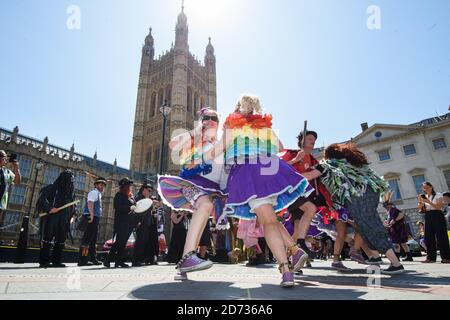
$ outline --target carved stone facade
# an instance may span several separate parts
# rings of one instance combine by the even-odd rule
[[[178,129],[193,129],[196,113],[203,107],[209,107],[217,111],[216,76],[216,60],[210,38],[206,50],[203,64],[189,51],[187,18],[182,8],[182,12],[178,15],[175,33],[175,44],[162,55],[155,58],[154,40],[151,29],[145,40],[142,52],[133,136],[130,166],[131,170],[146,173],[150,175],[155,175],[159,168],[162,136],[163,118],[160,108],[166,101],[172,110],[167,120],[166,137],[163,164],[163,172],[176,173],[180,170],[178,165],[172,163],[167,146],[172,133]]]
[[[7,243],[18,241],[18,232],[21,226],[22,217],[28,212],[32,196],[31,214],[34,214],[39,191],[43,186],[53,183],[63,169],[69,169],[75,174],[75,189],[76,199],[81,201],[78,207],[79,212],[84,209],[88,192],[92,190],[95,176],[100,176],[109,180],[103,195],[103,216],[100,223],[99,244],[103,244],[106,240],[111,238],[113,233],[114,216],[113,199],[118,189],[118,182],[125,177],[130,177],[138,184],[147,180],[146,175],[131,171],[117,166],[117,160],[112,164],[97,160],[97,153],[92,157],[87,156],[76,153],[74,145],[69,150],[50,144],[48,137],[42,141],[19,134],[19,130],[17,126],[13,131],[0,128],[0,149],[5,151],[9,154],[18,154],[22,179],[21,184],[10,189],[7,209],[0,214],[0,240]],[[29,231],[30,237],[30,245],[39,246],[38,228],[39,224],[38,219],[31,218]],[[73,223],[71,232],[74,237],[74,244],[69,239],[66,243],[67,248],[76,248],[82,235],[79,231],[75,230]],[[36,164],[40,159],[44,164],[43,168],[36,173]],[[33,184],[36,177],[36,186],[32,195]]]

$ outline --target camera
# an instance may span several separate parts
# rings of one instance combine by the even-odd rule
[[[13,153],[13,154],[10,155],[9,160],[10,163],[17,163],[18,161],[18,155]]]

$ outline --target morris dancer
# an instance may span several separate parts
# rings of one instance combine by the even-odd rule
[[[60,211],[56,209],[74,201],[75,196],[74,191],[74,178],[73,173],[69,170],[64,170],[58,177],[53,184],[49,186],[45,193],[42,197],[44,201],[36,208],[40,212],[48,212],[48,215],[41,217],[40,223],[41,231],[41,242],[39,263],[41,268],[53,267],[62,268],[66,266],[62,263],[62,256],[71,218],[76,214],[76,210],[75,206],[71,206]],[[50,258],[50,252],[53,240],[53,251]]]
[[[176,266],[178,271],[175,280],[187,280],[187,272],[200,271],[212,267],[213,263],[208,260],[201,259],[197,254],[197,250],[201,237],[209,218],[215,210],[221,214],[223,206],[220,198],[226,195],[221,190],[220,183],[224,178],[223,162],[203,161],[203,154],[217,142],[217,134],[219,119],[217,112],[208,108],[204,108],[199,112],[200,120],[198,126],[190,131],[174,137],[169,144],[173,154],[181,152],[181,158],[182,170],[179,176],[158,176],[158,191],[165,204],[177,211],[189,211],[193,213],[187,235],[182,258]],[[226,219],[217,221],[217,228],[226,227]]]
[[[404,268],[392,248],[392,244],[389,240],[380,217],[377,211],[380,195],[386,191],[388,187],[387,183],[372,170],[369,168],[367,157],[359,150],[350,143],[346,144],[333,144],[326,148],[325,153],[325,158],[316,169],[311,173],[317,177],[321,175],[321,181],[333,196],[336,209],[346,208],[354,219],[357,228],[364,240],[372,250],[376,250],[381,253],[385,253],[391,264],[388,268],[382,271],[382,273],[391,274],[404,273]]]
[[[308,258],[307,254],[297,246],[283,225],[278,221],[276,213],[291,205],[299,196],[308,196],[313,190],[305,178],[296,172],[285,162],[279,159],[276,155],[283,147],[272,129],[272,115],[262,115],[262,110],[259,99],[255,96],[245,95],[238,100],[234,113],[229,115],[224,125],[225,133],[221,143],[218,143],[216,148],[211,151],[209,157],[213,158],[224,151],[226,164],[232,164],[227,184],[228,196],[224,211],[230,216],[241,219],[252,220],[257,218],[259,223],[263,226],[266,240],[271,250],[279,263],[279,269],[282,274],[281,287],[294,287],[294,275],[290,268],[285,248],[285,244],[292,259],[292,267],[294,271],[300,270]]]

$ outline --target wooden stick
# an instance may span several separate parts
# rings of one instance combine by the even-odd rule
[[[304,150],[304,146],[306,137],[307,127],[307,120],[305,120],[304,123],[304,127],[302,141],[301,145],[303,150]]]
[[[56,213],[64,209],[80,203],[80,200],[76,200],[76,201],[71,202],[65,205],[60,207],[61,208],[57,208],[57,212],[54,213]],[[49,213],[43,212],[45,213],[41,213],[40,212],[39,217],[43,217],[49,215]]]

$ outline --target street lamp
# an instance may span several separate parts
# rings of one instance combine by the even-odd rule
[[[19,264],[23,264],[25,261],[25,256],[27,247],[28,239],[28,235],[29,223],[31,212],[32,204],[34,196],[37,179],[39,171],[43,168],[44,164],[40,158],[34,167],[36,171],[31,194],[27,215],[23,217],[22,224],[20,231],[19,238],[17,246],[15,263]]]
[[[160,109],[161,112],[163,116],[163,120],[162,139],[161,144],[160,161],[159,174],[161,175],[163,171],[164,148],[165,144],[165,140],[166,122],[167,118],[169,115],[172,109],[168,104],[167,99],[166,99]]]

